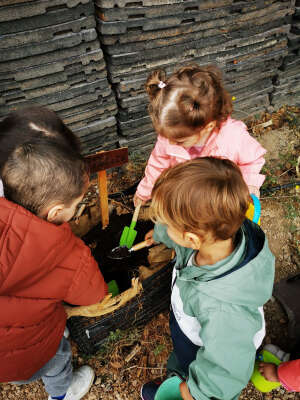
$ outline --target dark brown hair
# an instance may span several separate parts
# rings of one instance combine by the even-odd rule
[[[25,142],[37,137],[50,137],[54,138],[59,142],[69,147],[74,151],[80,153],[80,144],[77,138],[72,132],[53,111],[44,107],[36,106],[32,107],[24,108],[11,113],[0,122],[0,168],[3,166],[9,155],[16,147]]]
[[[60,203],[69,207],[70,203],[82,195],[86,185],[88,178],[84,161],[78,153],[73,151],[70,147],[58,142],[52,138],[45,138],[38,137],[19,145],[9,156],[2,169],[2,176],[5,198],[22,206],[38,216],[49,206],[53,204]]]
[[[182,233],[187,232],[194,233],[201,237],[210,232],[216,240],[224,240],[233,237],[244,221],[250,200],[248,188],[238,167],[229,160],[210,157],[203,157],[194,159],[177,165],[164,171],[157,180],[152,191],[152,200],[151,207],[153,220],[169,225]]]
[[[216,121],[217,129],[228,117],[232,111],[232,104],[230,96],[223,86],[221,72],[216,66],[207,66],[201,67],[195,64],[184,67],[175,72],[167,79],[164,70],[156,70],[151,73],[148,78],[145,86],[150,99],[149,112],[156,130],[162,135],[171,138],[179,137],[177,133],[172,132],[172,128],[179,125],[183,128],[180,134],[181,137],[192,135],[195,128],[200,128],[205,127],[210,121]],[[162,88],[158,84],[163,81],[167,85]],[[185,134],[184,128],[188,128]]]

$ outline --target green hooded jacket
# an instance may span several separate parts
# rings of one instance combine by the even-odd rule
[[[237,234],[237,244],[233,254],[213,265],[203,266],[195,266],[192,261],[194,250],[182,247],[172,241],[167,234],[167,226],[156,224],[153,237],[155,241],[163,243],[176,251],[176,261],[173,273],[173,277],[171,301],[173,312],[180,329],[189,340],[199,347],[194,361],[190,362],[187,382],[190,392],[194,399],[199,400],[217,399],[228,400],[238,399],[241,390],[247,385],[253,370],[257,348],[261,345],[265,332],[265,325],[263,311],[263,306],[271,296],[274,278],[274,257],[268,246],[268,242],[264,233],[258,226],[247,219]],[[176,355],[176,345],[173,338],[174,350]]]

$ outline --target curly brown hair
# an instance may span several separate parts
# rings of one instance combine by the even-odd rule
[[[159,222],[175,228],[178,232],[191,232],[201,237],[210,232],[215,240],[226,240],[233,237],[242,224],[250,202],[249,190],[238,167],[230,160],[211,157],[202,157],[185,162],[165,170],[156,181],[152,191],[151,216],[154,222]]]
[[[216,127],[219,128],[222,122],[224,122],[232,112],[232,104],[230,94],[224,89],[221,71],[216,67],[211,65],[201,67],[196,64],[192,64],[181,68],[177,71],[167,78],[164,70],[159,69],[152,72],[147,79],[145,87],[150,100],[149,111],[154,126],[158,133],[169,138],[179,134],[172,132],[172,127],[179,126],[183,127],[180,134],[181,137],[192,135],[195,128],[203,128],[212,121],[216,121]],[[165,85],[158,85],[163,81]],[[184,128],[187,128],[185,133]]]

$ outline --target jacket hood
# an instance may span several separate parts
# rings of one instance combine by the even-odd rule
[[[22,287],[26,292],[26,286],[30,286],[34,279],[39,279],[46,275],[60,263],[71,250],[74,245],[74,237],[68,224],[56,225],[43,220],[22,207],[9,201],[4,198],[0,198],[0,292],[0,293],[13,292],[19,287],[18,282],[22,283]],[[33,276],[30,266],[34,263],[37,267],[36,272]]]
[[[196,275],[193,279],[196,284],[199,291],[211,297],[234,304],[253,307],[263,305],[270,297],[273,289],[274,273],[274,257],[269,249],[267,239],[264,233],[259,226],[246,219],[242,227],[242,231],[246,238],[246,247],[244,256],[238,265],[206,281],[204,280],[199,281]]]
[[[204,274],[200,267],[177,268],[177,278],[194,282],[197,290],[210,297],[238,305],[249,306],[251,307],[263,305],[270,297],[272,292],[274,277],[274,257],[269,249],[267,239],[264,233],[259,226],[246,219],[241,230],[246,240],[245,251],[242,258],[237,265],[224,271],[224,267],[219,273],[217,269],[213,274],[210,273]],[[183,258],[177,260],[176,266],[185,265],[192,252],[188,250]]]

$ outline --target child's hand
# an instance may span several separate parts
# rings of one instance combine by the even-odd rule
[[[254,194],[257,198],[260,198],[260,193],[259,188],[258,188],[254,186],[248,186],[248,187],[250,194]]]
[[[152,230],[148,231],[145,236],[145,240],[147,240],[148,244],[148,246],[150,246],[157,243],[158,242],[155,242],[153,238],[154,230],[153,228]]]
[[[134,205],[136,208],[139,204],[144,205],[146,202],[142,200],[142,199],[138,197],[136,193],[135,194],[133,199]]]
[[[180,392],[183,399],[184,400],[194,400],[194,399],[191,395],[190,393],[186,382],[182,382],[180,385]]]
[[[263,375],[265,379],[271,382],[279,382],[279,380],[277,372],[277,367],[276,365],[271,363],[267,363],[261,362],[259,365],[259,372]]]

